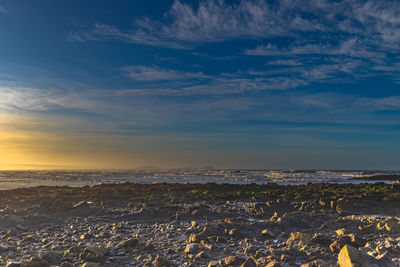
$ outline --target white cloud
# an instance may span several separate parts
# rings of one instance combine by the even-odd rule
[[[129,66],[122,68],[126,75],[136,81],[173,81],[195,79],[208,79],[204,84],[163,89],[149,89],[145,87],[129,92],[136,94],[229,94],[252,90],[287,89],[322,81],[337,82],[344,78],[339,76],[350,75],[354,78],[385,72],[395,77],[400,70],[392,58],[393,53],[400,53],[400,2],[392,0],[361,0],[341,1],[319,0],[287,0],[277,1],[255,0],[244,1],[204,0],[197,3],[176,0],[165,14],[165,20],[154,20],[146,17],[136,18],[134,25],[131,29],[121,29],[111,25],[96,23],[92,27],[79,29],[69,35],[69,39],[82,42],[92,40],[117,39],[131,43],[180,49],[193,49],[204,43],[243,39],[256,40],[259,44],[244,50],[245,55],[267,57],[267,65],[281,65],[273,71],[251,70],[243,76],[234,73],[227,79],[224,75],[211,77],[200,72],[190,72],[166,69],[155,66]],[[194,50],[193,55],[213,57]],[[277,37],[284,37],[287,42],[278,41]],[[218,59],[232,59],[232,54]]]
[[[145,17],[136,20],[135,27],[129,30],[122,31],[114,26],[102,24],[96,24],[88,36],[90,41],[92,35],[102,38],[116,38],[135,43],[182,48],[199,43],[248,38],[252,39],[269,38],[277,36],[288,36],[296,38],[298,32],[315,32],[333,34],[355,34],[363,39],[367,38],[381,45],[385,43],[395,44],[400,38],[400,2],[388,0],[374,1],[370,0],[338,1],[317,0],[311,1],[286,0],[275,3],[259,0],[241,1],[233,4],[220,0],[209,0],[201,1],[196,8],[190,3],[186,3],[176,0],[166,14],[170,23],[155,21]],[[73,35],[78,39],[85,39],[85,36],[78,32]]]
[[[125,75],[133,80],[142,81],[148,81],[171,80],[195,79],[204,79],[208,77],[200,72],[195,73],[191,72],[184,72],[175,70],[171,70],[163,69],[157,66],[150,67],[146,66],[126,66],[121,69],[127,74]]]

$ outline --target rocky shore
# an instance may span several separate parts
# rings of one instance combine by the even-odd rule
[[[400,266],[400,222],[397,217],[400,213],[400,187],[396,184],[390,185],[381,183],[352,185],[324,184],[314,184],[291,186],[281,186],[274,184],[261,185],[173,184],[143,184],[123,183],[78,188],[64,187],[39,187],[0,191],[0,266],[64,266],[241,266],[245,267],[260,266],[304,266]]]

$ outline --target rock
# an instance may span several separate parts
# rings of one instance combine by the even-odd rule
[[[335,232],[338,236],[348,234],[348,232],[346,228],[341,228],[335,231]]]
[[[317,233],[319,234],[316,234],[312,237],[311,242],[315,244],[319,244],[325,246],[329,246],[332,242],[332,238],[331,240],[330,236],[321,234]]]
[[[23,242],[30,243],[32,243],[37,242],[37,238],[35,236],[31,235],[27,235],[23,240]]]
[[[91,262],[87,262],[83,264],[82,267],[100,267],[100,264],[99,263]]]
[[[390,232],[394,232],[396,233],[400,232],[400,225],[398,220],[393,218],[388,218],[384,220],[377,224],[377,229],[380,230],[385,230]]]
[[[8,260],[6,264],[6,267],[21,267],[21,265],[22,263],[18,261],[16,261]]]
[[[242,267],[257,267],[257,266],[255,262],[252,258],[247,258],[245,262],[241,265],[239,266]]]
[[[272,261],[270,262],[266,265],[264,266],[267,267],[281,267],[283,266],[276,261]]]
[[[290,236],[286,242],[286,246],[287,245],[290,247],[296,246],[301,247],[310,243],[311,239],[311,237],[309,234],[298,232],[292,232]]]
[[[108,252],[108,248],[103,247],[99,246],[94,246],[92,247],[90,246],[85,248],[85,252],[89,252],[97,255],[106,255]]]
[[[237,229],[231,229],[228,233],[229,236],[231,236],[236,239],[240,239],[244,237],[243,236],[241,232]]]
[[[86,234],[82,234],[80,237],[81,240],[87,240],[91,238],[92,238],[92,234],[88,233],[84,233]]]
[[[19,266],[23,267],[50,267],[51,265],[46,261],[37,257],[31,257],[28,261],[24,262]]]
[[[222,235],[222,232],[220,228],[216,225],[206,225],[201,233],[201,234],[207,237],[210,236],[218,236]]]
[[[63,253],[61,252],[48,252],[44,254],[39,256],[42,259],[46,261],[51,265],[58,265],[60,263],[63,256]]]
[[[0,253],[3,253],[9,250],[9,247],[5,245],[1,244],[0,245]]]
[[[52,212],[66,212],[72,209],[73,208],[69,205],[59,200],[56,200],[56,201],[52,203],[48,209]]]
[[[154,267],[172,267],[177,266],[172,262],[163,257],[157,256],[155,260],[153,262]]]
[[[345,245],[340,251],[339,255],[338,256],[338,263],[340,267],[357,267],[355,266],[364,267],[372,267],[385,266],[383,265],[379,265],[377,261],[372,257],[366,254],[364,254],[358,250],[354,247],[347,245]]]
[[[203,251],[199,252],[198,254],[196,254],[195,258],[198,259],[205,258],[209,258],[209,255]]]
[[[88,205],[87,201],[81,201],[73,205],[73,207],[74,209],[79,208],[85,208],[89,207],[89,203]]]
[[[343,235],[339,236],[337,240],[336,240],[332,243],[331,243],[329,247],[332,252],[334,253],[338,253],[341,249],[342,248],[346,245],[350,245],[352,242],[352,240],[350,236],[346,236]]]
[[[199,247],[197,244],[193,243],[188,243],[190,244],[187,244],[185,249],[184,252],[185,253],[189,254],[193,254],[196,253]]]
[[[230,266],[239,266],[245,262],[245,259],[237,256],[228,256],[230,257],[225,257],[224,260],[225,265]]]
[[[71,263],[67,262],[62,262],[60,266],[61,267],[73,267],[75,266]]]
[[[189,238],[189,243],[200,243],[201,241],[206,239],[206,236],[202,234],[194,234],[194,233],[190,235]]]
[[[221,267],[223,266],[221,262],[221,261],[212,260],[212,262],[211,260],[207,266],[208,267]]]
[[[273,229],[264,229],[263,231],[262,229],[261,235],[262,237],[267,239],[274,238],[279,234],[277,232],[272,230]]]
[[[133,238],[126,240],[122,241],[119,243],[119,247],[128,248],[126,249],[130,248],[134,248],[138,245],[139,241],[139,240],[135,238]]]

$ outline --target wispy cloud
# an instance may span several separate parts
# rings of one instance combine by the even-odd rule
[[[339,1],[318,0],[308,1],[289,0],[274,2],[255,0],[234,2],[211,0],[200,1],[197,5],[176,0],[165,14],[166,20],[153,20],[146,17],[136,18],[134,25],[131,29],[121,29],[115,26],[96,22],[91,26],[86,26],[71,33],[68,38],[80,42],[95,40],[116,39],[131,43],[179,49],[195,49],[205,43],[244,39],[250,39],[260,44],[243,49],[243,55],[229,55],[222,57],[217,57],[193,50],[192,55],[206,56],[210,58],[233,60],[238,56],[253,56],[264,57],[268,60],[267,65],[287,68],[286,73],[275,75],[259,69],[253,71],[266,74],[257,78],[232,76],[238,84],[234,85],[220,77],[208,77],[202,73],[163,69],[156,66],[128,66],[123,68],[124,73],[133,80],[144,81],[198,79],[210,78],[208,84],[194,86],[184,89],[174,88],[146,91],[144,87],[136,92],[143,94],[171,93],[176,94],[202,93],[241,92],[254,89],[288,89],[318,81],[337,82],[340,75],[350,75],[354,77],[371,76],[381,72],[396,77],[400,70],[391,55],[400,52],[400,3],[392,0],[373,1],[369,0]],[[285,38],[286,42],[280,42],[276,39]]]
[[[348,34],[372,37],[374,42],[395,43],[400,40],[400,15],[397,11],[400,6],[398,2],[389,0],[375,1],[329,1],[325,0],[305,1],[288,0],[273,4],[263,0],[243,1],[233,4],[222,1],[209,0],[200,2],[197,8],[190,4],[176,0],[166,14],[170,19],[170,23],[164,23],[160,21],[155,21],[145,17],[136,20],[135,28],[127,31],[122,31],[114,26],[102,24],[96,24],[89,33],[100,38],[118,38],[135,43],[140,43],[159,46],[166,46],[185,47],[188,43],[225,41],[223,40],[250,38],[255,39],[279,36],[290,36],[295,38],[297,32],[310,32],[329,33],[334,35],[341,34]],[[73,36],[78,37],[79,32]]]
[[[2,6],[0,6],[0,13],[8,13],[7,9],[6,9]]]
[[[133,80],[142,81],[152,81],[173,80],[196,79],[204,79],[208,77],[201,72],[186,72],[174,70],[167,69],[163,69],[157,66],[151,66],[153,67],[145,66],[126,66],[121,69],[125,72],[126,76]]]

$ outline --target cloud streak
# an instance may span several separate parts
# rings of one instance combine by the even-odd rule
[[[153,81],[174,80],[197,79],[204,79],[208,77],[201,72],[194,73],[192,72],[186,72],[174,70],[169,70],[163,69],[157,66],[151,66],[153,67],[145,66],[126,66],[121,69],[125,72],[126,76],[133,80],[142,81]]]

